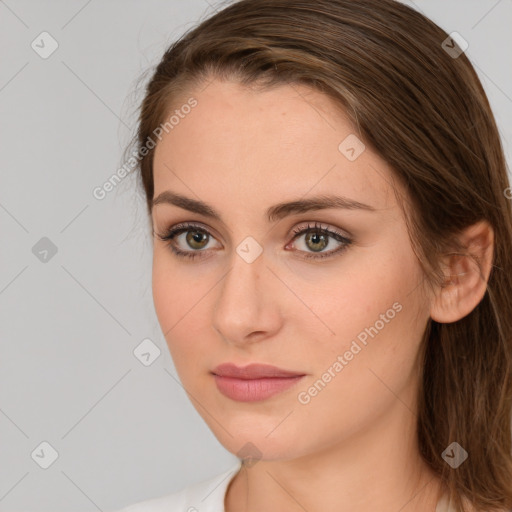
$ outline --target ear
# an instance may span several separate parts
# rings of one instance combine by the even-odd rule
[[[444,258],[442,264],[445,269],[445,282],[437,289],[431,305],[430,315],[433,320],[442,323],[452,323],[465,317],[478,305],[485,295],[489,276],[491,271],[494,251],[494,232],[488,221],[481,221],[465,229],[458,237],[469,254],[465,255],[451,253]],[[475,257],[476,261],[471,256]]]

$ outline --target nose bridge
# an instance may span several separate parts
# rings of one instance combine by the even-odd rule
[[[243,340],[254,331],[268,331],[273,329],[278,309],[271,305],[272,299],[266,284],[273,276],[266,266],[267,262],[262,253],[251,240],[244,240],[236,248],[232,256],[230,269],[223,278],[215,306],[213,320],[214,327],[222,334],[224,338],[234,342]]]

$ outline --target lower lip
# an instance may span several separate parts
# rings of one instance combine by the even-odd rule
[[[303,375],[294,377],[280,378],[241,379],[214,375],[215,380],[217,387],[222,394],[229,398],[237,401],[246,402],[260,401],[269,398],[286,390],[293,386],[305,376]]]

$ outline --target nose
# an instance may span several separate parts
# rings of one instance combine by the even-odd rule
[[[282,318],[279,297],[283,295],[283,290],[279,291],[279,285],[283,286],[268,267],[263,253],[255,260],[249,263],[234,252],[230,270],[226,273],[219,286],[213,316],[213,326],[220,334],[225,341],[231,344],[241,346],[264,340],[275,335],[281,327]]]

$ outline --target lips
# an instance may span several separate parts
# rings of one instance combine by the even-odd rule
[[[239,367],[231,363],[225,363],[216,367],[212,372],[218,390],[225,396],[233,400],[240,402],[253,402],[265,400],[286,390],[296,385],[306,374],[281,369],[274,366],[261,364],[253,364],[243,367]]]
[[[224,363],[219,365],[212,371],[215,375],[240,379],[250,379],[273,378],[282,378],[303,376],[305,374],[303,373],[285,370],[279,368],[271,365],[253,363],[244,367],[239,367],[232,363]]]

